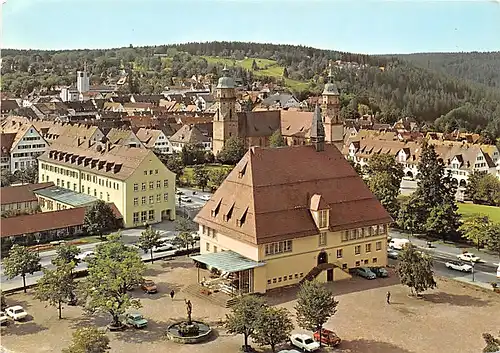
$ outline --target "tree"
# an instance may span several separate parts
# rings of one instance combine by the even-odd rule
[[[226,142],[224,146],[217,156],[217,159],[221,162],[225,164],[229,164],[234,165],[239,162],[244,155],[246,151],[243,140],[236,137],[230,137]]]
[[[215,168],[209,171],[209,180],[212,188],[217,189],[227,177],[231,170],[230,169],[222,168]]]
[[[488,216],[483,215],[479,214],[475,214],[466,218],[463,223],[458,229],[463,233],[463,238],[472,241],[479,251],[480,248],[485,242],[487,238],[487,231],[490,225],[490,221]]]
[[[286,146],[285,140],[284,139],[281,133],[280,129],[278,129],[270,136],[269,143],[270,147],[276,148],[278,147],[282,147]]]
[[[205,152],[201,145],[195,144],[185,144],[182,148],[180,156],[183,165],[186,166],[199,164],[205,162]]]
[[[38,254],[34,252],[29,251],[26,247],[16,244],[14,244],[10,250],[9,255],[4,261],[4,271],[8,279],[11,279],[17,276],[22,276],[23,282],[23,288],[25,294],[26,292],[26,275],[35,273],[41,269],[40,258]]]
[[[253,59],[252,64],[252,70],[255,71],[259,70],[259,68],[255,60],[256,59]]]
[[[457,211],[459,209],[453,201],[451,202],[441,204],[432,208],[425,225],[427,233],[436,235],[443,239],[447,239],[448,235],[456,232],[459,227],[460,221],[460,216]]]
[[[38,166],[36,163],[35,165],[31,165],[31,166],[22,171],[22,181],[25,183],[37,183],[38,181]]]
[[[35,290],[35,297],[41,301],[47,301],[52,306],[56,306],[58,309],[59,320],[62,318],[62,301],[72,298],[75,287],[74,279],[72,273],[75,264],[71,262],[69,263],[60,263],[55,270],[43,269],[43,277],[37,282],[37,286]]]
[[[335,314],[338,303],[335,299],[333,294],[323,285],[314,280],[304,282],[299,290],[297,297],[297,304],[295,307],[297,314],[297,323],[302,328],[314,332],[319,330],[320,336],[320,346],[321,344],[321,330],[324,324]]]
[[[111,349],[109,345],[110,340],[105,334],[95,327],[85,327],[77,329],[72,336],[72,341],[71,345],[67,348],[62,350],[62,353],[106,353]]]
[[[176,224],[175,228],[178,233],[176,237],[176,241],[180,243],[182,247],[186,248],[186,251],[191,243],[192,245],[194,241],[192,234],[193,230],[193,225],[191,221],[187,218],[181,216],[176,219]]]
[[[94,235],[98,235],[103,238],[105,232],[115,229],[117,226],[117,221],[114,213],[110,205],[101,200],[99,200],[86,210],[84,220],[84,227],[89,234]]]
[[[418,296],[422,292],[430,288],[435,288],[436,284],[433,276],[432,263],[432,258],[424,253],[418,251],[411,243],[401,251],[399,256],[400,260],[397,267],[397,272],[400,278],[401,283],[409,287],[412,295],[415,293]]]
[[[402,230],[409,231],[412,237],[414,231],[422,228],[418,221],[418,217],[417,210],[419,209],[418,204],[418,200],[416,200],[411,196],[406,198],[406,200],[401,202],[398,213],[397,222],[398,225]]]
[[[139,236],[138,246],[145,251],[149,251],[150,252],[151,262],[153,263],[154,262],[153,255],[153,249],[154,247],[158,247],[162,245],[162,241],[160,241],[160,233],[152,228],[153,227],[148,227],[147,229],[142,232],[141,233],[140,238]]]
[[[51,261],[53,265],[66,264],[73,263],[75,267],[81,262],[76,256],[81,253],[81,249],[75,245],[71,244],[61,243],[56,249],[56,255]]]
[[[90,312],[101,310],[109,313],[112,318],[112,327],[121,327],[120,317],[129,307],[139,308],[141,305],[139,300],[133,299],[128,295],[128,291],[141,283],[145,267],[137,251],[128,247],[121,242],[119,233],[108,236],[108,241],[97,245],[94,258],[89,261],[88,270],[88,275],[83,285],[84,293],[87,298],[87,308]]]
[[[495,206],[500,206],[500,181],[493,175],[486,172],[476,171],[468,177],[468,183],[466,187],[466,193],[467,197],[471,199],[474,203],[485,204]]]
[[[289,338],[290,334],[294,327],[292,320],[290,319],[290,315],[288,309],[264,306],[261,312],[257,319],[253,336],[254,341],[261,345],[269,345],[273,353],[276,351],[276,346],[286,342]]]
[[[235,304],[232,306],[230,314],[226,314],[225,328],[232,334],[244,334],[244,351],[248,351],[248,338],[252,337],[256,329],[259,318],[265,306],[264,301],[260,298],[250,295],[239,297]]]
[[[282,75],[284,78],[288,78],[289,76],[289,75],[288,71],[286,67],[284,67]]]
[[[209,180],[209,176],[208,171],[206,167],[201,165],[195,165],[193,172],[193,176],[195,185],[202,189],[203,192],[205,190],[204,189],[207,185]]]
[[[365,173],[368,177],[368,186],[372,192],[391,215],[396,218],[398,210],[398,205],[397,198],[400,192],[401,181],[404,174],[403,169],[401,164],[397,162],[393,156],[388,154],[375,154],[370,159],[368,163],[365,167]]]
[[[356,172],[357,174],[363,178],[363,172],[361,166],[355,162],[351,159],[346,159]]]
[[[488,248],[498,254],[498,255],[500,259],[500,223],[490,223],[490,224],[486,231],[486,243]]]
[[[179,182],[180,178],[183,174],[184,170],[184,166],[180,157],[180,156],[176,155],[172,155],[170,156],[166,158],[168,159],[164,163],[168,169],[176,174],[176,180],[177,184]]]
[[[8,170],[2,169],[1,172],[0,186],[2,187],[6,187],[11,185],[14,181],[15,179],[12,173],[11,174]]]
[[[494,336],[489,333],[483,333],[482,336],[487,346],[483,349],[483,353],[495,353],[499,351],[500,349],[500,338],[496,339]]]

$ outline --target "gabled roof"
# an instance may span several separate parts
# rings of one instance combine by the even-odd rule
[[[237,115],[239,124],[238,125],[240,136],[251,137],[267,137],[272,135],[275,131],[280,129],[280,111],[276,110],[271,110],[269,111],[238,112]]]
[[[2,205],[16,203],[28,202],[37,200],[37,198],[33,191],[44,189],[54,186],[54,182],[48,182],[46,183],[41,183],[20,185],[5,187],[0,188],[0,201]]]
[[[10,152],[14,141],[16,136],[16,132],[12,132],[10,133],[1,133],[0,136],[0,147],[1,157],[5,157],[10,156]]]
[[[312,124],[313,112],[307,112],[289,111],[281,110],[281,132],[282,136],[288,137],[307,138],[310,136],[311,124]]]
[[[170,141],[173,142],[189,144],[197,144],[205,142],[209,142],[209,138],[202,134],[202,132],[194,125],[189,125],[185,124],[175,134],[170,137]]]
[[[330,209],[329,222],[329,230],[336,231],[392,222],[391,218],[363,181],[334,145],[325,145],[324,151],[317,152],[314,146],[306,145],[280,148],[265,148],[253,147],[248,151],[211,198],[196,216],[195,221],[236,239],[255,244],[260,244],[314,235],[320,233],[310,213],[311,196],[317,194],[322,196]]]
[[[154,148],[155,144],[155,143],[158,139],[163,133],[161,130],[153,129],[140,128],[137,132],[136,135],[143,144],[148,148]]]

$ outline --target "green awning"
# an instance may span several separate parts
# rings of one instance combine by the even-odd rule
[[[224,272],[229,272],[229,273],[247,270],[265,265],[265,262],[257,262],[249,259],[235,252],[231,251],[223,251],[215,253],[208,253],[199,255],[191,256],[193,260],[204,264],[208,266],[212,267]]]

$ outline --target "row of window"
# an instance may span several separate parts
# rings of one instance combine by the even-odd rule
[[[215,230],[210,228],[203,225],[202,226],[202,234],[214,238],[216,237],[216,233]]]
[[[217,253],[218,251],[218,247],[215,245],[213,245],[213,253]],[[207,242],[206,245],[206,251],[209,252],[210,252],[210,243]]]
[[[358,267],[362,266],[361,265],[361,264],[366,265],[370,264],[368,259],[363,259],[365,260],[359,260],[355,262],[355,266]],[[377,264],[378,262],[378,258],[372,258],[372,264]],[[347,269],[347,264],[345,264],[343,266],[343,269]],[[345,268],[344,266],[345,265]]]
[[[46,146],[46,145],[42,143],[43,144],[26,145],[19,145],[18,144],[17,149],[21,150],[24,149],[30,149],[45,148]]]
[[[148,199],[149,200],[149,204],[154,204],[155,202],[155,197],[154,195],[150,195]],[[156,197],[156,201],[157,203],[161,203],[162,201],[162,196],[161,194],[157,194]],[[143,205],[147,204],[147,200],[146,196],[142,196],[141,199],[141,204]],[[139,199],[138,197],[134,197],[133,202],[134,202],[134,206],[138,206],[139,204]],[[164,193],[163,195],[163,199],[164,201],[168,201],[168,193]]]
[[[283,241],[272,243],[266,244],[265,247],[265,256],[272,255],[283,253],[292,252],[292,240],[285,240],[287,241]]]
[[[372,250],[372,244],[370,243],[364,244],[365,246],[365,253],[370,253]],[[357,245],[354,247],[354,251],[355,255],[360,255],[361,253],[361,245]],[[383,242],[379,241],[377,243],[376,241],[376,246],[375,250],[379,252],[382,248],[382,243]],[[337,258],[338,256],[338,250],[337,252]]]
[[[1,206],[1,210],[4,211],[2,210],[14,209],[14,204],[10,204],[13,206],[11,207],[6,207],[5,203],[4,205]],[[29,202],[24,202],[24,209],[31,209],[31,203]],[[22,201],[21,203],[17,203],[15,204],[16,206],[15,208],[19,210],[22,208],[23,204]],[[7,205],[9,205],[8,203]]]
[[[34,160],[28,161],[30,160],[26,161],[14,162],[14,168],[15,170],[28,168],[31,166],[36,166],[36,160]]]
[[[151,190],[155,189],[155,185],[156,185],[156,189],[161,189],[162,185],[162,181],[160,180],[155,181],[151,181],[148,183],[149,185],[145,182],[141,183],[141,191],[146,191],[148,186],[149,186],[149,190]],[[163,186],[164,188],[168,188],[169,183],[168,179],[164,179],[166,180],[163,180]],[[134,183],[134,192],[138,192],[139,190],[139,185],[138,183]]]
[[[34,141],[42,139],[38,136],[33,136],[35,137],[25,137],[21,140],[26,141]]]
[[[143,172],[146,177],[148,174],[148,170],[144,170],[144,172]],[[158,168],[157,170],[156,168],[154,171],[154,174],[158,174],[159,172]],[[153,175],[153,170],[149,170],[149,175]]]
[[[103,178],[98,177],[92,174],[82,172],[81,175],[82,181],[86,181],[89,182],[117,190],[119,190],[119,183]],[[42,170],[46,170],[67,176],[73,178],[78,178],[79,174],[78,172],[57,166],[49,165],[42,163],[41,168]]]
[[[38,157],[41,153],[42,152],[38,152],[34,151],[35,152],[29,152],[13,153],[12,156],[14,158],[33,157]]]
[[[304,273],[294,273],[296,274],[291,274],[274,278],[266,280],[268,285],[284,282],[291,281],[295,279],[296,280],[298,280],[304,276]]]
[[[347,241],[364,238],[364,237],[375,236],[379,235],[386,234],[387,230],[387,225],[374,225],[374,226],[348,230],[342,231],[341,238],[342,242]]]
[[[155,219],[155,210],[147,210],[149,211],[134,212],[133,215],[133,222],[134,224],[143,223],[149,221],[154,221]]]

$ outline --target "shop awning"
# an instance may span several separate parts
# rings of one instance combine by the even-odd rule
[[[265,262],[257,262],[249,259],[235,252],[231,251],[223,251],[215,253],[208,253],[199,255],[191,256],[193,260],[204,264],[208,266],[212,267],[224,272],[229,272],[229,273],[247,270],[265,265]]]

